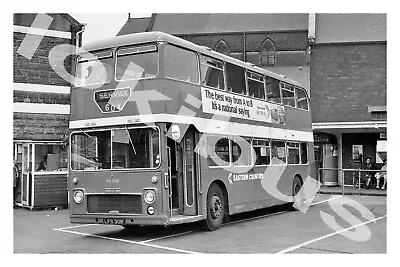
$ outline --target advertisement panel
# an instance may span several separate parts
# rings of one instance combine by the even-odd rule
[[[208,88],[201,87],[202,101],[203,112],[220,115],[257,121],[266,122],[285,125],[285,108],[277,104],[270,103],[246,97]]]

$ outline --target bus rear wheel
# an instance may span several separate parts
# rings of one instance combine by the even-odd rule
[[[296,206],[301,207],[304,201],[304,198],[300,191],[303,184],[301,178],[297,176],[295,176],[293,181],[292,190],[292,195],[294,198],[294,202],[292,202],[287,204],[288,210],[294,211],[298,210],[294,207],[293,208],[293,204],[296,203]]]
[[[222,224],[225,214],[225,209],[224,196],[220,187],[216,184],[212,184],[209,189],[207,195],[207,201],[206,205],[207,209],[207,217],[203,225],[205,230],[212,231],[218,229]]]

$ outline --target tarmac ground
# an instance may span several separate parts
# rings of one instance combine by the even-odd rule
[[[289,211],[282,206],[278,206],[232,216],[230,222],[223,225],[220,229],[210,232],[203,231],[197,223],[165,227],[142,227],[137,231],[127,230],[120,226],[98,225],[82,225],[69,223],[69,210],[54,210],[32,211],[25,209],[14,209],[14,253],[77,253],[81,254],[120,253],[132,254],[165,253],[182,253],[186,254],[211,253],[233,253],[238,254],[261,253],[299,253],[303,254],[316,253],[334,253],[338,254],[369,253],[386,253],[387,223],[386,196],[344,195],[318,194],[305,214],[299,211]],[[355,208],[354,202],[365,208]],[[322,214],[331,221],[324,219]]]

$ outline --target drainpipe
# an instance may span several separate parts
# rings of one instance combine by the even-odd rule
[[[315,43],[316,35],[316,13],[309,13],[308,28],[308,56],[310,57],[312,51],[311,51]]]
[[[244,31],[243,36],[243,61],[246,62],[246,34]]]
[[[80,39],[82,42],[83,35],[84,30],[85,32],[85,26],[88,24],[84,23],[79,25],[81,26],[81,30],[76,33],[75,38],[76,54],[78,51],[78,47],[81,47],[82,43],[81,41],[80,43],[79,40],[79,34],[81,38]]]
[[[88,25],[84,23],[78,25],[81,26],[81,30],[77,31],[75,35],[75,56],[71,58],[73,59],[71,61],[72,67],[71,65],[72,69],[71,71],[73,76],[77,75],[76,74],[77,56],[79,49],[80,46],[81,48],[82,42],[83,33],[85,30],[85,26]],[[79,38],[80,35],[80,40]],[[72,54],[72,51],[71,52]]]

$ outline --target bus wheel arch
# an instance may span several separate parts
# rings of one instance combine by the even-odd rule
[[[205,230],[212,231],[218,229],[222,224],[228,220],[229,211],[228,198],[228,193],[225,185],[222,181],[218,180],[214,180],[208,188],[207,192],[206,205],[205,204],[206,210],[206,218],[203,222],[203,227]]]
[[[303,180],[301,176],[302,175],[296,174],[293,179],[291,192],[291,196],[293,196],[293,202],[291,202],[287,203],[287,209],[291,211],[295,211],[297,210],[293,205],[296,201],[297,205],[301,205],[304,201],[304,198],[300,195],[302,194],[298,194],[298,191],[299,193],[303,185]]]
[[[295,196],[300,190],[303,185],[303,180],[300,174],[296,174],[294,177],[293,181],[292,190],[292,195]]]

